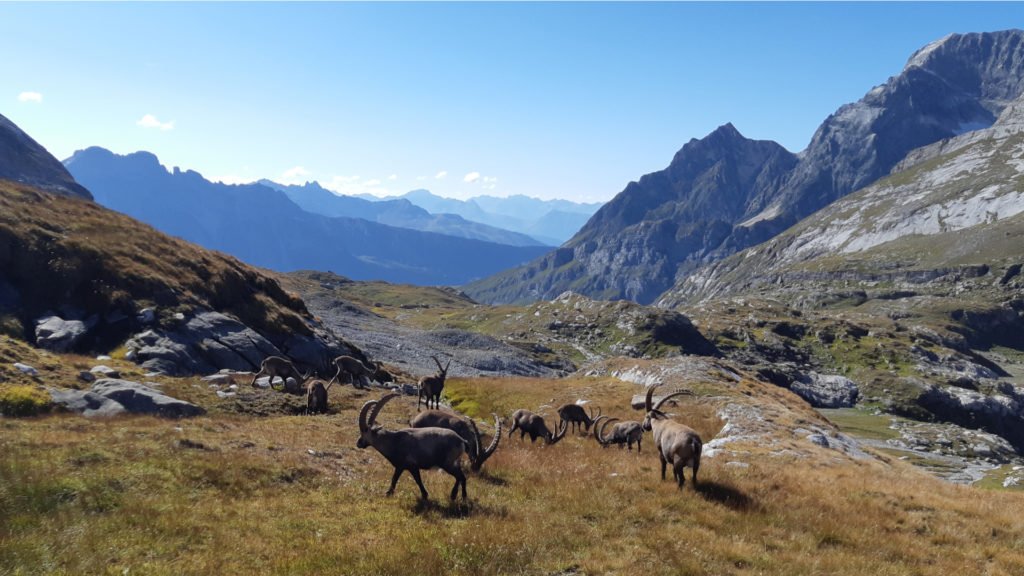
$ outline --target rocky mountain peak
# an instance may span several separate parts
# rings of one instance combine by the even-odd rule
[[[77,183],[60,162],[45,149],[7,118],[0,114],[0,178],[23,183],[46,191],[63,195],[92,199],[91,193],[84,187]]]

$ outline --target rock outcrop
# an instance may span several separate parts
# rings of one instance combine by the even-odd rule
[[[63,389],[49,389],[52,401],[63,409],[90,417],[109,417],[125,413],[153,415],[174,418],[191,417],[206,414],[204,409],[191,403],[173,398],[149,386],[130,381],[117,379],[100,379],[95,382],[88,391]]]
[[[0,115],[0,179],[11,180],[53,193],[90,199],[93,197],[88,190],[76,182],[63,165],[40,145],[6,117]]]

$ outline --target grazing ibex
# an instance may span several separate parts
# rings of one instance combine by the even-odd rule
[[[262,376],[269,375],[271,388],[273,388],[273,382],[275,377],[280,377],[287,387],[287,377],[294,377],[300,386],[308,379],[310,373],[300,373],[293,363],[289,359],[278,356],[270,356],[263,360],[260,370],[254,376],[250,385],[255,386],[258,379]]]
[[[542,438],[548,445],[554,445],[564,437],[568,427],[568,423],[563,420],[557,433],[551,433],[542,417],[530,411],[523,409],[518,409],[512,415],[512,426],[509,432],[509,438],[518,429],[520,432],[520,437],[522,441],[527,433],[531,436],[531,443],[535,442],[538,437]]]
[[[432,400],[435,408],[439,408],[440,397],[443,389],[448,369],[452,360],[450,358],[446,366],[442,367],[440,362],[436,357],[432,356],[440,371],[435,375],[422,377],[419,381],[419,392],[417,404],[417,410],[419,410],[421,400],[425,398],[425,402],[428,409],[431,409],[431,402]]]
[[[375,368],[371,376],[372,380],[382,383],[395,381],[394,375],[384,368],[382,362],[378,361],[373,362]]]
[[[325,386],[322,380],[316,379],[307,384],[307,414],[311,414],[326,413],[328,406],[328,395],[327,391],[331,384]]]
[[[610,418],[607,416],[600,416],[594,421],[595,437],[600,445],[604,447],[614,444],[619,445],[620,449],[625,446],[631,451],[633,443],[637,444],[639,454],[641,451],[641,442],[644,430],[641,422],[633,421],[620,422],[613,427],[609,437],[604,437],[604,430],[607,425],[620,420],[617,418]],[[599,423],[604,419],[608,419],[602,424]]]
[[[369,401],[364,404],[359,415],[360,437],[357,442],[357,447],[363,449],[372,446],[394,466],[394,472],[387,495],[393,495],[399,476],[408,469],[420,489],[422,500],[428,500],[428,494],[421,480],[420,471],[439,467],[456,479],[450,497],[454,501],[461,484],[463,501],[467,500],[466,489],[466,477],[461,468],[460,460],[467,448],[467,442],[454,431],[442,428],[409,428],[391,431],[375,424],[376,418],[385,404],[396,397],[398,393],[389,393],[377,401]]]
[[[376,367],[368,367],[359,360],[351,356],[343,355],[334,359],[332,363],[336,368],[336,373],[330,382],[340,381],[341,374],[347,374],[352,385],[357,388],[364,388],[359,384],[365,377],[367,382],[367,386],[375,371]]]
[[[643,422],[643,430],[653,430],[653,436],[661,462],[662,479],[665,479],[667,463],[672,463],[675,478],[680,489],[684,484],[683,470],[688,464],[692,469],[693,484],[696,486],[702,448],[702,441],[697,432],[682,424],[671,420],[660,409],[669,399],[683,395],[693,395],[689,390],[677,390],[665,396],[654,406],[652,402],[653,393],[660,384],[655,384],[648,387],[645,400],[646,417]]]
[[[493,438],[488,446],[484,449],[484,440],[473,420],[453,413],[439,410],[426,410],[416,415],[410,422],[410,426],[414,428],[436,427],[449,429],[454,431],[468,443],[468,453],[471,464],[471,470],[475,472],[480,470],[485,461],[495,452],[499,444],[502,433],[502,421],[494,414],[496,430]]]
[[[581,425],[585,432],[589,432],[589,428],[593,424],[595,417],[591,407],[589,415],[582,405],[576,404],[565,404],[557,409],[561,421],[570,423],[574,434]],[[601,410],[599,406],[597,416],[601,416]]]

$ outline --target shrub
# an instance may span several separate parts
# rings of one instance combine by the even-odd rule
[[[49,411],[52,403],[47,393],[32,386],[24,385],[14,386],[0,387],[0,415],[17,417],[32,416]]]

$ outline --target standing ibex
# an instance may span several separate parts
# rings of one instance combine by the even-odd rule
[[[416,415],[410,422],[410,426],[414,428],[436,427],[450,429],[459,434],[468,444],[467,450],[471,464],[471,470],[475,472],[480,470],[485,461],[497,450],[502,432],[502,423],[499,417],[494,414],[496,430],[490,444],[484,449],[484,441],[474,421],[456,414],[439,410],[426,410]]]
[[[422,377],[419,381],[419,392],[417,404],[417,410],[419,410],[421,400],[425,398],[427,408],[431,409],[431,402],[432,400],[435,408],[439,408],[440,398],[444,385],[448,369],[452,360],[450,358],[446,366],[442,367],[440,362],[436,357],[432,356],[440,371],[435,375]]]
[[[334,359],[332,363],[336,368],[336,373],[329,383],[340,381],[340,377],[343,373],[348,375],[350,381],[355,388],[364,388],[359,383],[366,379],[367,386],[377,367],[368,367],[359,360],[351,356],[343,355]]]
[[[281,378],[287,388],[287,377],[294,377],[300,386],[308,379],[310,373],[300,373],[293,363],[289,359],[278,356],[270,356],[263,360],[260,370],[254,376],[250,385],[255,386],[258,379],[264,375],[269,375],[269,381],[272,389],[275,376]]]
[[[394,466],[394,472],[387,495],[393,495],[399,476],[408,469],[421,491],[422,500],[428,500],[428,494],[419,475],[421,470],[439,467],[457,479],[449,497],[454,500],[461,484],[463,501],[467,500],[466,489],[466,477],[461,468],[460,460],[467,447],[467,442],[454,431],[442,428],[409,428],[391,431],[375,424],[376,418],[385,404],[396,397],[398,393],[389,393],[377,401],[369,401],[364,404],[359,415],[360,436],[356,447],[364,449],[371,445]]]
[[[702,448],[702,441],[696,431],[680,423],[668,419],[668,415],[660,411],[660,407],[673,397],[693,394],[687,390],[677,390],[665,396],[654,406],[652,402],[653,393],[660,384],[655,384],[648,387],[645,400],[646,417],[643,422],[643,430],[652,430],[655,444],[658,450],[661,463],[662,479],[665,479],[667,463],[672,463],[675,478],[680,489],[684,484],[683,470],[688,464],[691,468],[694,485],[696,486]]]
[[[518,429],[520,432],[520,437],[522,441],[527,433],[531,436],[531,443],[535,442],[538,437],[542,438],[548,445],[554,445],[564,437],[568,427],[568,422],[562,421],[557,434],[553,434],[548,428],[542,417],[530,411],[523,409],[518,409],[512,415],[512,426],[509,432],[509,438]]]
[[[619,445],[620,449],[625,446],[631,451],[634,441],[638,448],[638,453],[641,453],[641,442],[644,430],[641,422],[633,421],[620,422],[613,427],[609,437],[604,437],[604,430],[607,425],[620,419],[616,418],[610,418],[607,416],[600,416],[594,421],[595,437],[600,445],[604,447],[614,444]],[[602,424],[599,423],[604,419],[608,419]]]
[[[327,391],[331,384],[325,386],[322,380],[316,379],[307,384],[307,414],[311,414],[326,413],[328,406],[328,395]]]
[[[585,432],[589,432],[590,427],[594,421],[593,409],[590,409],[589,415],[582,405],[576,404],[566,404],[559,407],[557,411],[561,421],[570,423],[574,434],[581,425]],[[601,416],[601,410],[599,406],[597,416]]]

